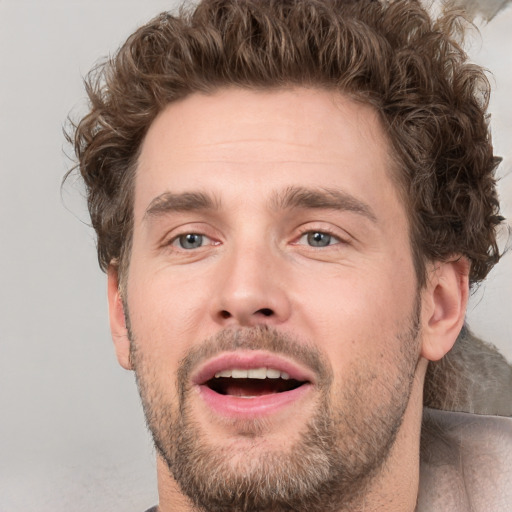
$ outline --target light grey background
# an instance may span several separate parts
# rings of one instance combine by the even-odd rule
[[[81,78],[99,57],[113,51],[135,27],[162,10],[172,8],[175,2],[160,0],[0,0],[0,455],[0,512],[129,511],[141,512],[157,501],[153,451],[144,423],[132,376],[117,366],[108,329],[105,278],[97,266],[93,233],[87,226],[87,213],[78,187],[67,186],[61,198],[60,181],[70,164],[64,153],[71,153],[62,136],[62,126],[69,112],[82,113],[84,95]],[[498,154],[506,157],[500,169],[500,188],[505,216],[512,218],[512,10],[508,9],[481,30],[482,38],[474,37],[473,57],[494,72],[495,90],[491,107],[494,139]],[[471,301],[467,320],[477,333],[496,344],[512,361],[512,254],[508,254]]]

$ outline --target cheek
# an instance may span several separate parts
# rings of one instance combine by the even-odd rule
[[[149,272],[137,274],[134,268],[128,290],[128,304],[131,328],[139,346],[159,365],[162,360],[168,365],[176,366],[183,353],[190,344],[191,340],[196,339],[198,327],[202,323],[198,320],[205,317],[209,293],[191,279],[181,282],[171,277],[166,278],[163,272],[155,272],[148,278]]]
[[[385,352],[397,343],[396,339],[399,333],[408,328],[414,313],[416,286],[411,269],[406,279],[404,275],[397,276],[388,269],[384,270],[381,266],[372,268],[368,266],[364,270],[352,269],[344,269],[323,279],[319,276],[307,286],[301,287],[305,291],[298,300],[302,300],[301,310],[308,323],[307,327],[312,338],[319,341],[330,354],[334,364],[345,366],[358,357],[378,363],[379,359],[387,358]]]
[[[375,265],[367,265],[360,268],[350,267],[335,269],[328,268],[321,272],[315,272],[313,278],[309,275],[297,280],[296,301],[304,303],[305,308],[315,312],[315,316],[321,323],[336,320],[350,319],[354,320],[358,318],[366,324],[370,324],[376,320],[393,325],[402,318],[409,315],[411,310],[416,291],[415,281],[411,268],[406,275],[393,269]]]

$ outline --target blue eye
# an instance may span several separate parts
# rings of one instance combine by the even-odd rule
[[[307,234],[307,240],[308,244],[314,247],[323,247],[327,246],[331,244],[331,235],[326,233],[318,232],[312,232]]]
[[[339,242],[337,238],[327,233],[319,231],[310,231],[302,235],[299,241],[312,247],[316,247],[320,248],[329,246]]]
[[[203,235],[198,234],[194,233],[188,233],[190,234],[181,235],[177,238],[175,242],[178,242],[179,246],[184,249],[195,249],[201,247],[203,244]]]

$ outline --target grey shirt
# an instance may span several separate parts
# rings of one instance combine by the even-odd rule
[[[512,418],[440,411],[431,409],[425,409],[422,431],[420,466],[420,485],[418,499],[417,512],[510,512],[512,508]]]

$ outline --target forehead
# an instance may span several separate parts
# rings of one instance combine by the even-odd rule
[[[154,198],[166,191],[181,193],[198,190],[223,195],[241,193],[252,197],[256,191],[261,195],[279,193],[279,189],[295,186],[340,188],[356,195],[364,193],[367,201],[378,202],[385,195],[397,196],[391,179],[389,147],[377,114],[372,108],[340,94],[324,90],[298,88],[273,91],[256,91],[240,89],[224,89],[210,95],[194,94],[181,101],[168,105],[153,122],[142,145],[135,182],[135,217],[139,218]]]

